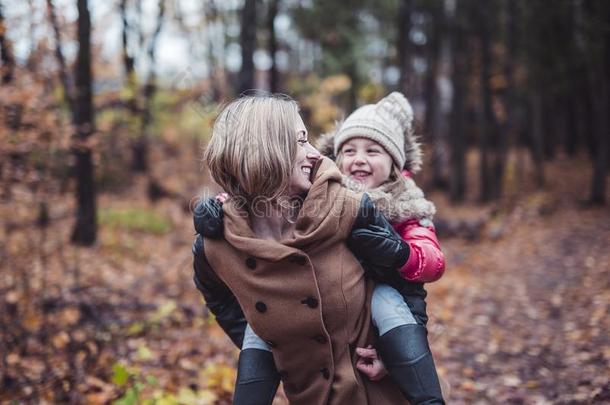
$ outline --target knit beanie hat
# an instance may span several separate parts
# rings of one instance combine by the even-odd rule
[[[413,133],[413,110],[407,99],[400,92],[393,92],[375,104],[364,105],[356,110],[346,118],[334,136],[334,154],[337,155],[342,145],[352,138],[367,138],[380,144],[389,154],[399,169],[406,169],[412,172],[418,171],[421,165],[421,154],[420,147]]]

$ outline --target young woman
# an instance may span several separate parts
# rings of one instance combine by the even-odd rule
[[[374,290],[371,304],[373,323],[379,335],[377,345],[387,365],[387,369],[411,403],[444,403],[437,374],[427,340],[426,324],[427,320],[424,283],[438,280],[444,272],[445,262],[431,221],[436,209],[411,178],[411,174],[419,170],[421,165],[421,151],[413,133],[413,112],[406,98],[396,91],[375,104],[363,106],[350,115],[334,133],[324,136],[320,147],[325,155],[336,160],[343,175],[342,184],[351,190],[366,190],[373,202],[390,221],[410,248],[409,260],[396,272],[385,272],[380,279],[379,274],[374,278],[379,281]],[[371,347],[356,349],[361,358],[355,366],[372,380],[381,379],[387,372],[375,350]],[[211,234],[221,228],[221,212],[219,205],[209,202],[200,206],[207,220],[200,223],[209,227],[203,231]],[[246,328],[244,347],[255,347],[261,350],[270,349],[250,328]],[[352,251],[358,256],[358,249]],[[362,263],[367,267],[372,263]]]
[[[391,277],[408,261],[409,249],[383,217],[376,211],[365,194],[350,191],[341,185],[342,176],[332,161],[321,157],[308,142],[307,134],[294,101],[273,96],[247,96],[230,103],[220,114],[215,123],[212,137],[204,156],[214,179],[230,196],[222,208],[223,238],[198,237],[194,246],[195,281],[219,323],[239,347],[247,324],[271,351],[250,347],[241,347],[234,403],[271,403],[280,376],[289,401],[294,404],[392,404],[405,403],[397,384],[387,377],[374,381],[361,378],[356,368],[356,348],[371,345],[375,336],[371,322],[371,299],[375,285],[365,274],[361,262],[378,278]],[[195,229],[201,234],[210,223],[195,209]],[[397,345],[391,349],[403,355],[405,345]]]

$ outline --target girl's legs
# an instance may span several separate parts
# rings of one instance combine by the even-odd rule
[[[372,321],[379,331],[379,339],[377,348],[389,373],[409,401],[413,404],[444,404],[438,377],[427,339],[427,331],[425,326],[418,324],[401,295],[393,288],[385,284],[377,284],[373,292],[372,303]]]
[[[372,322],[378,330],[380,336],[399,326],[410,324],[417,324],[417,322],[403,298],[396,289],[386,284],[378,283],[375,287],[373,292],[371,305],[372,313]]]
[[[270,405],[273,401],[280,380],[270,348],[261,338],[257,336],[248,324],[245,330],[243,343],[238,362],[238,370],[234,396],[233,401],[233,405]]]
[[[250,349],[258,349],[267,351],[271,352],[270,347],[257,335],[255,333],[252,329],[248,323],[245,329],[244,336],[241,350]]]

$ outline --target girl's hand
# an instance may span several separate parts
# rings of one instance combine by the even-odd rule
[[[223,192],[224,193],[220,193],[215,197],[217,201],[221,203],[225,203],[228,198],[229,197],[227,193]]]
[[[356,348],[356,353],[359,357],[356,363],[356,368],[368,377],[372,381],[377,381],[385,377],[388,373],[382,361],[379,357],[376,350],[370,345],[365,348]]]

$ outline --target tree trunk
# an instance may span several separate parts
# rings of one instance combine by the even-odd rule
[[[440,16],[435,8],[432,17],[433,21],[429,25],[430,31],[426,33],[428,38],[426,51],[427,55],[428,63],[425,79],[425,91],[424,95],[425,105],[425,119],[424,119],[426,131],[429,135],[431,140],[433,144],[436,131],[434,117],[437,115],[435,111],[438,106],[438,99],[436,89],[436,82],[438,71],[438,63],[440,48],[439,42],[440,33],[439,26],[441,26]]]
[[[442,29],[431,44],[439,62],[434,67],[434,85],[433,96],[435,100],[432,104],[432,110],[428,118],[431,124],[430,128],[432,141],[432,180],[434,187],[444,190],[448,188],[448,183],[450,159],[448,151],[451,113],[453,100],[453,85],[451,76],[453,60],[453,40],[450,30]],[[447,25],[443,21],[452,21],[455,17],[455,4],[450,0],[443,1],[442,18],[440,14],[435,16],[437,26]]]
[[[609,137],[610,126],[608,117],[610,93],[610,29],[606,28],[604,32],[600,30],[601,54],[599,59],[600,63],[592,64],[591,69],[591,94],[593,95],[592,102],[594,109],[594,116],[596,120],[596,149],[592,182],[591,195],[591,203],[600,205],[604,204],[606,200],[606,180],[608,171],[610,142]],[[610,16],[610,7],[605,4],[605,14],[602,6],[602,15],[606,14],[606,22]]]
[[[557,114],[554,101],[555,99],[555,93],[549,89],[550,86],[545,86],[541,89],[544,91],[543,98],[546,101],[543,104],[543,121],[542,125],[543,131],[543,143],[544,159],[549,161],[554,159],[555,153],[556,134],[553,127],[553,117]]]
[[[77,244],[90,245],[95,242],[97,229],[94,174],[91,148],[87,141],[90,136],[94,131],[94,122],[92,98],[91,43],[90,41],[91,23],[87,0],[77,0],[78,12],[78,41],[79,45],[75,69],[75,101],[73,105],[73,120],[75,128],[73,151],[76,158],[76,165],[75,170],[77,178],[76,192],[77,202],[77,214],[76,223],[72,235],[72,241]]]
[[[565,96],[564,103],[567,109],[567,130],[565,142],[565,148],[568,155],[574,157],[578,151],[580,141],[583,134],[581,120],[582,115],[581,110],[582,103],[579,102],[579,98],[580,88],[583,76],[587,73],[583,71],[584,64],[583,61],[584,57],[581,53],[578,46],[578,38],[579,34],[576,22],[578,10],[578,4],[573,0],[570,5],[573,9],[568,14],[569,41],[570,45],[567,55],[569,65],[568,72],[568,88]]]
[[[59,68],[60,81],[63,89],[63,95],[64,101],[71,112],[73,108],[72,91],[69,80],[68,71],[63,53],[61,43],[62,45],[59,25],[56,16],[54,4],[53,4],[52,0],[47,0],[47,5],[48,17],[53,30],[55,42],[55,55]]]
[[[222,57],[219,54],[219,49],[225,48],[225,37],[222,33],[219,26],[223,23],[215,0],[208,0],[202,7],[204,23],[203,31],[205,31],[205,54],[206,64],[208,68],[207,80],[209,84],[206,92],[199,97],[197,101],[199,107],[207,108],[206,104],[212,102],[220,102],[224,78],[223,71]],[[191,85],[190,80],[185,77],[187,87]],[[190,30],[185,26],[185,31]],[[190,75],[190,69],[187,70]]]
[[[128,94],[127,105],[131,118],[136,117],[138,108],[137,107],[137,85],[135,71],[135,59],[129,54],[128,45],[128,36],[129,28],[126,9],[127,5],[127,0],[121,0],[119,6],[122,23],[122,55],[124,68],[125,78],[124,86],[128,89]]]
[[[274,93],[278,92],[279,88],[279,74],[276,61],[277,46],[277,42],[274,24],[278,11],[279,0],[270,0],[268,15],[269,43],[269,52],[271,59],[269,86],[271,92]]]
[[[133,155],[132,166],[133,170],[137,172],[147,172],[149,165],[148,159],[149,141],[149,137],[148,133],[150,124],[152,121],[152,107],[156,91],[156,46],[159,35],[163,25],[165,10],[165,0],[159,0],[158,7],[158,13],[156,26],[149,44],[147,52],[149,60],[149,70],[143,93],[143,104],[141,114],[141,118],[140,133],[138,138],[132,146]]]
[[[12,50],[10,46],[9,42],[6,36],[6,24],[4,18],[2,7],[2,5],[0,2],[0,59],[2,63],[0,71],[2,83],[7,84],[11,82],[13,78],[14,70],[14,60]]]
[[[563,98],[566,108],[566,123],[567,127],[566,130],[565,149],[568,156],[574,157],[578,151],[579,143],[579,132],[578,117],[579,119],[577,104],[573,97],[576,94],[575,87],[576,78],[570,78],[570,93]]]
[[[238,90],[240,94],[254,88],[255,69],[253,60],[253,56],[256,46],[256,19],[257,15],[256,8],[256,0],[245,0],[243,8],[241,12],[241,24],[240,43],[241,47],[242,63],[239,75],[239,86]]]
[[[486,117],[486,102],[487,104],[485,85],[482,83],[481,95],[483,99],[478,111],[479,147],[479,169],[480,193],[479,197],[482,202],[488,202],[491,198],[491,188],[490,183],[491,179],[490,172],[490,163],[489,133],[489,123]],[[482,82],[485,77],[484,69],[483,68],[480,77]]]
[[[214,46],[217,39],[216,29],[213,29],[214,35],[209,29],[206,38],[206,54],[207,64],[209,68],[209,73],[208,77],[210,81],[211,100],[218,101],[219,93],[219,69],[215,54],[215,50]],[[205,19],[207,22],[208,26],[215,25],[218,20],[218,12],[214,0],[212,0],[205,3],[204,10]],[[222,44],[217,44],[220,46],[225,46]]]
[[[593,166],[593,172],[591,194],[591,203],[600,205],[604,204],[606,200],[606,181],[608,166],[609,133],[608,116],[609,105],[608,82],[607,74],[601,72],[597,76],[600,80],[595,85],[597,91],[591,93],[596,95],[593,101],[596,120],[597,120],[596,131],[596,136],[597,140],[595,158]]]
[[[398,60],[398,64],[400,71],[400,76],[399,89],[405,96],[410,97],[414,95],[412,92],[413,77],[413,73],[411,60],[412,56],[412,44],[410,40],[409,35],[411,28],[411,15],[413,11],[413,4],[412,0],[402,0],[399,7],[397,25],[398,23],[398,36],[397,40]]]
[[[127,90],[127,98],[126,102],[128,113],[128,129],[130,133],[139,133],[139,136],[131,141],[132,165],[132,170],[138,172],[142,172],[146,171],[147,165],[147,148],[146,139],[143,139],[141,126],[143,119],[140,117],[137,99],[138,88],[135,70],[135,58],[129,54],[129,26],[127,18],[127,0],[121,0],[119,6],[122,23],[122,55],[124,71],[125,75],[124,86]]]
[[[466,148],[465,125],[464,119],[466,112],[467,81],[468,69],[468,59],[467,38],[464,25],[465,16],[464,3],[457,3],[454,17],[451,26],[454,39],[453,66],[452,79],[454,92],[453,97],[452,110],[450,118],[451,126],[451,130],[449,134],[450,150],[451,154],[450,159],[451,170],[450,175],[450,197],[453,202],[460,202],[464,200],[466,188],[466,171],[465,158]]]
[[[515,25],[516,21],[517,5],[513,0],[504,0],[503,4],[506,20],[505,34],[506,54],[504,64],[504,73],[507,83],[503,95],[505,110],[504,122],[499,126],[498,137],[495,143],[493,173],[494,180],[492,191],[492,198],[497,199],[501,198],[504,184],[504,175],[510,137],[514,127],[515,116],[514,112],[516,103],[515,98],[514,61],[516,57],[516,48],[515,44],[516,34],[516,29]],[[493,114],[490,109],[491,116]]]
[[[530,96],[531,112],[532,124],[530,146],[532,154],[532,158],[535,168],[535,177],[538,187],[543,187],[545,182],[544,167],[544,149],[543,145],[544,141],[543,128],[543,95],[538,87],[533,87]]]
[[[492,96],[490,84],[492,59],[491,54],[491,39],[492,31],[489,20],[491,17],[488,3],[478,5],[479,9],[477,14],[478,18],[479,38],[481,57],[480,78],[481,104],[479,111],[479,119],[480,185],[480,201],[487,202],[492,198],[493,192],[491,165],[492,158],[491,153],[493,130],[494,124],[492,105]],[[498,182],[502,179],[494,179]]]
[[[593,101],[594,97],[591,92],[595,88],[590,83],[590,73],[589,68],[591,63],[588,59],[590,53],[586,39],[586,26],[590,25],[587,20],[592,15],[591,2],[582,2],[578,0],[573,0],[572,7],[570,15],[574,18],[572,33],[572,40],[574,44],[574,53],[571,59],[575,66],[575,70],[571,77],[571,99],[576,115],[576,123],[578,140],[573,142],[578,146],[578,142],[582,142],[593,161],[596,152],[595,147],[595,123]]]
[[[122,54],[125,73],[128,79],[130,74],[134,73],[134,58],[129,54],[128,47],[128,37],[129,25],[128,25],[126,9],[127,5],[127,0],[121,0],[119,6],[121,16],[122,24]]]

